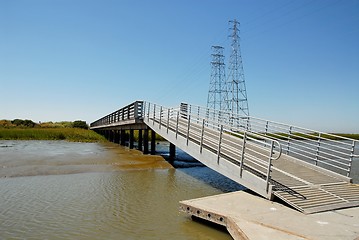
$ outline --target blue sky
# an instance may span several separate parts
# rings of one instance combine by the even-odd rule
[[[248,96],[250,115],[322,131],[359,133],[359,0],[252,0],[186,0],[176,1],[154,0],[96,0],[0,0],[0,119],[28,118],[37,121],[57,121],[82,119],[91,122],[135,100],[145,100],[168,106],[177,106],[181,101],[206,106],[210,77],[211,45],[225,46],[226,61],[229,57],[229,20],[236,19],[240,22],[241,49]]]

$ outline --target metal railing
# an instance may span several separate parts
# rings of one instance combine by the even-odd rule
[[[186,109],[187,113],[181,113],[190,115],[194,114],[222,124],[235,132],[240,131],[245,131],[279,141],[283,147],[283,152],[288,155],[298,158],[307,162],[349,177],[351,172],[352,162],[354,158],[359,158],[359,155],[355,151],[356,146],[359,146],[359,141],[352,139],[332,134],[312,130],[253,117],[247,116],[241,116],[230,112],[218,111],[199,106],[182,104]]]
[[[278,159],[282,153],[281,143],[277,140],[272,139],[258,134],[246,131],[233,131],[229,126],[208,118],[199,112],[191,112],[191,105],[182,104],[179,109],[167,108],[152,103],[144,102],[144,116],[149,124],[158,124],[159,129],[164,128],[167,132],[171,131],[175,133],[176,138],[180,136],[186,139],[187,146],[189,142],[197,144],[201,153],[204,148],[212,152],[217,155],[217,161],[219,162],[220,158],[230,161],[240,167],[239,173],[241,178],[244,169],[264,179],[267,184],[267,193],[270,184],[271,176],[272,161]]]
[[[355,149],[359,145],[359,141],[344,137],[289,125],[253,117],[247,116],[242,116],[229,112],[215,110],[193,105],[182,103],[178,109],[174,109],[162,108],[158,105],[136,101],[90,124],[90,128],[94,128],[102,126],[106,126],[127,120],[142,119],[145,112],[149,118],[149,109],[145,110],[145,108],[151,107],[153,111],[153,118],[160,121],[168,119],[169,123],[178,115],[182,120],[187,118],[189,122],[204,126],[219,131],[222,125],[224,132],[242,139],[249,139],[259,141],[266,146],[274,140],[280,143],[283,148],[283,153],[304,161],[338,173],[349,177],[351,173],[352,162],[354,158],[359,158],[359,156]],[[163,116],[163,111],[167,111],[167,116]],[[273,144],[275,149],[277,144]]]
[[[143,115],[143,101],[136,101],[114,112],[109,114],[90,124],[90,128],[101,126],[104,126],[116,123],[123,121],[129,120],[142,119]]]

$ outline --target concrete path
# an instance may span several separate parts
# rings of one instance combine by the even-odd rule
[[[201,198],[183,201],[180,202],[180,209],[188,214],[213,222],[226,226],[229,232],[234,239],[253,239],[257,240],[266,239],[283,239],[287,240],[296,239],[310,239],[323,240],[338,239],[359,240],[359,207],[336,210],[308,215],[306,215],[288,207],[278,203],[269,201],[263,198],[241,191]]]

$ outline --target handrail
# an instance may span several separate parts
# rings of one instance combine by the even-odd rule
[[[143,115],[143,101],[136,101],[124,107],[105,116],[101,118],[90,124],[90,128],[93,128],[106,125],[117,123],[126,120],[142,119]]]
[[[196,113],[190,113],[188,107],[183,105],[178,109],[170,108],[166,108],[161,105],[145,102],[144,107],[145,111],[143,115],[149,124],[158,124],[158,128],[162,128],[170,129],[176,134],[176,138],[180,135],[186,139],[187,146],[189,141],[198,144],[200,153],[204,147],[217,154],[218,162],[221,157],[228,160],[232,159],[236,161],[240,167],[240,176],[242,175],[243,165],[255,172],[260,172],[264,177],[267,184],[267,191],[268,193],[270,183],[271,175],[272,162],[280,158],[282,153],[282,144],[277,140],[248,131],[233,131],[229,126],[206,118]],[[241,154],[239,154],[239,149],[242,149]]]
[[[266,142],[274,141],[274,149],[278,150],[280,156],[284,150],[285,154],[296,157],[301,160],[350,177],[353,158],[359,158],[359,154],[355,148],[359,145],[359,141],[349,138],[336,135],[294,126],[253,117],[249,116],[243,116],[230,112],[215,110],[199,106],[182,103],[179,108],[163,108],[160,114],[161,118],[166,119],[163,112],[173,119],[176,114],[183,119],[187,119],[200,125],[205,120],[206,126],[218,131],[222,125],[225,131],[231,134],[240,133],[248,138],[257,139]],[[147,103],[140,101],[136,101],[127,106],[105,116],[90,124],[90,128],[94,129],[113,125],[122,121],[131,120],[142,120],[145,116],[149,116]],[[169,127],[169,123],[167,123],[167,130]],[[152,106],[161,106],[156,104]],[[275,160],[279,157],[274,157]]]
[[[179,110],[181,111],[181,115],[186,116],[190,115],[198,121],[202,121],[204,119],[206,120],[207,124],[207,126],[210,126],[215,129],[218,128],[219,125],[221,125],[226,128],[224,129],[228,132],[233,134],[238,132],[231,130],[232,127],[229,125],[222,122],[220,123],[216,121],[212,121],[203,117],[205,116],[200,115],[199,112],[197,112],[193,114],[191,113],[187,115],[184,109],[188,109],[189,108],[181,106]],[[256,137],[253,138],[259,138],[263,140],[269,141],[273,141],[273,139],[266,136],[264,136],[255,132],[251,132],[246,130],[243,131],[246,132],[247,132]],[[274,140],[277,144],[279,149],[280,149],[280,154],[282,153],[282,149],[281,145],[279,141],[274,139]],[[281,156],[279,155],[276,159],[277,159]],[[189,109],[190,109],[192,105],[191,104]]]
[[[285,150],[285,154],[297,156],[302,160],[312,164],[319,165],[322,167],[338,173],[343,174],[349,177],[351,173],[352,162],[354,158],[359,158],[359,154],[354,151],[359,144],[359,141],[350,138],[308,129],[262,119],[249,116],[243,116],[230,112],[215,110],[195,105],[191,105],[183,103],[186,107],[188,114],[196,114],[203,117],[204,116],[208,119],[226,125],[234,131],[247,131],[251,133],[255,133],[260,136],[276,140],[282,144]]]

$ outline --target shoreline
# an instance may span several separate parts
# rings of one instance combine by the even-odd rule
[[[0,128],[0,140],[63,140],[71,142],[107,142],[107,140],[101,135],[91,130],[76,128]]]

